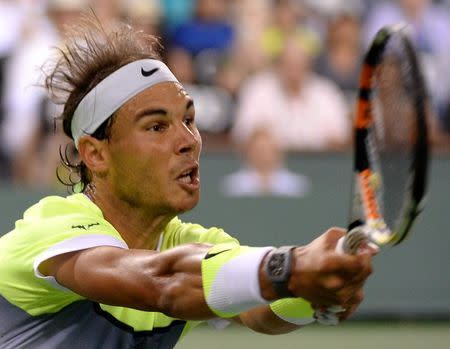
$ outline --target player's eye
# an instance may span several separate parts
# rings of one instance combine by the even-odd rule
[[[147,127],[146,128],[147,131],[156,132],[163,132],[166,127],[166,125],[162,123],[156,123],[152,124]]]
[[[185,116],[184,121],[185,124],[189,127],[193,126],[195,123],[195,117],[193,116]]]

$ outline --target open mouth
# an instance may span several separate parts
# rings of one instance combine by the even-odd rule
[[[181,173],[181,175],[177,177],[177,180],[182,183],[189,184],[198,184],[199,180],[199,175],[198,177],[199,171],[198,166],[195,166],[188,169]]]

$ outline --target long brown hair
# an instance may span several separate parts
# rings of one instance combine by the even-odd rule
[[[72,139],[71,124],[74,112],[80,102],[97,84],[119,68],[134,61],[147,58],[160,59],[161,46],[157,37],[133,29],[130,25],[123,23],[117,23],[112,26],[104,27],[95,14],[85,14],[80,21],[68,29],[68,38],[62,47],[56,49],[56,56],[45,65],[44,70],[46,75],[45,86],[53,102],[64,106],[62,113],[58,117],[62,122],[64,133]],[[69,180],[63,180],[57,171],[58,180],[75,192],[75,186],[81,186],[76,191],[83,191],[90,182],[92,178],[90,171],[82,161],[73,161],[66,147],[64,153],[60,148],[61,161],[63,166],[70,171]],[[109,139],[111,126],[115,120],[113,114],[91,135],[98,139]],[[77,179],[73,179],[72,174],[76,174]]]

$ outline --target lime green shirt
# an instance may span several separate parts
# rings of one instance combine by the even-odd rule
[[[98,246],[113,246],[127,249],[128,247],[117,230],[104,218],[100,209],[83,194],[75,194],[65,198],[56,196],[46,197],[25,212],[23,218],[17,221],[15,229],[0,238],[0,348],[69,348],[73,347],[94,348],[119,348],[138,345],[143,348],[169,348],[174,346],[177,340],[200,322],[176,320],[159,312],[147,312],[129,308],[97,304],[59,285],[54,278],[42,275],[39,271],[39,265],[46,260],[60,254]],[[238,241],[218,228],[207,229],[197,224],[183,223],[177,218],[173,218],[161,234],[158,250],[163,251],[185,243],[208,243],[212,244],[227,243],[238,244]],[[67,321],[76,315],[75,321]]]

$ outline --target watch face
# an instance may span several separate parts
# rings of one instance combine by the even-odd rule
[[[288,285],[291,273],[291,259],[292,257],[291,252],[294,247],[287,246],[285,247],[281,247],[274,251],[272,251],[267,261],[266,268],[267,277],[271,281],[274,291],[278,294],[279,298],[284,298],[295,297],[295,295],[289,290]]]
[[[268,263],[268,271],[269,275],[273,281],[286,281],[287,274],[286,265],[286,255],[284,254],[273,254],[269,260]]]

